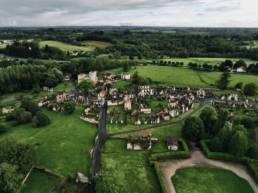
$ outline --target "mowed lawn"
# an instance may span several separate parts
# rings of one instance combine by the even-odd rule
[[[36,169],[34,169],[24,185],[21,191],[21,193],[47,193],[51,191],[54,187],[60,183],[62,179],[60,179],[57,177],[52,176],[45,173]]]
[[[233,173],[229,171],[221,169],[216,168],[198,167],[193,167],[191,168],[186,168],[177,170],[175,175],[172,177],[172,181],[175,186],[177,193],[254,193],[254,192],[247,181],[239,177]]]
[[[8,132],[0,137],[2,139],[9,137],[16,139],[20,142],[27,143],[35,145],[38,162],[39,165],[49,168],[49,169],[59,173],[65,175],[73,176],[79,171],[89,174],[89,170],[91,162],[91,159],[89,151],[93,147],[95,136],[97,131],[96,126],[91,125],[80,120],[81,109],[78,108],[72,115],[67,115],[65,114],[46,111],[45,112],[51,120],[51,124],[46,127],[42,128],[33,128],[30,124],[26,125],[22,125],[13,128]]]
[[[149,65],[147,66],[138,66],[136,69],[138,73],[141,77],[150,78],[154,81],[166,84],[180,86],[203,87],[215,87],[215,85],[217,81],[220,77],[221,76],[221,72],[207,72],[195,71],[191,69],[187,68],[174,67],[162,66]],[[244,84],[253,82],[254,83],[258,85],[258,76],[254,75],[242,74],[231,74],[230,82],[230,86],[233,87],[236,83],[241,82],[245,83]]]
[[[90,52],[95,50],[95,47],[93,46],[78,46],[70,44],[65,43],[58,41],[54,41],[48,40],[50,41],[40,41],[39,44],[40,47],[43,48],[47,45],[51,47],[55,47],[60,49],[61,50],[65,52],[80,51]]]
[[[153,169],[148,162],[147,156],[147,152],[135,152],[126,150],[126,143],[119,141],[115,141],[113,140],[114,144],[119,145],[114,148],[113,154],[111,149],[110,149],[113,145],[109,144],[109,150],[105,149],[110,153],[102,153],[102,161],[101,170],[104,175],[104,182],[103,187],[105,183],[110,187],[110,193],[160,193],[160,186],[156,177]],[[120,149],[121,153],[117,153]],[[101,193],[100,191],[96,193]]]

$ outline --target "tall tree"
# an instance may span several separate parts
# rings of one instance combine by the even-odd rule
[[[224,72],[221,76],[219,80],[218,79],[217,84],[218,88],[222,89],[223,90],[227,89],[230,82],[230,78],[231,76],[229,72]]]

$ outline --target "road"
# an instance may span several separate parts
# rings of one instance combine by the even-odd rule
[[[172,176],[174,176],[177,169],[190,167],[197,166],[202,166],[215,167],[224,169],[232,171],[234,173],[244,179],[248,181],[251,187],[253,188],[254,192],[258,193],[258,187],[255,182],[253,178],[249,174],[246,169],[243,165],[231,162],[227,162],[208,159],[204,156],[200,150],[194,150],[191,155],[191,159],[179,160],[169,160],[164,162],[160,162],[158,163],[160,167],[163,174],[163,177],[164,183],[167,189],[168,193],[176,193],[176,191],[171,179]]]

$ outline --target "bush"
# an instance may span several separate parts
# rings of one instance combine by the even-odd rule
[[[37,104],[37,103],[34,102],[27,98],[24,98],[21,103],[21,108],[23,108],[27,111],[32,113],[34,116],[40,109]]]
[[[8,130],[8,126],[5,124],[0,124],[0,134],[6,132]]]
[[[75,102],[71,101],[67,102],[64,104],[64,112],[68,114],[72,114],[75,110]]]
[[[166,185],[165,185],[163,180],[161,171],[159,165],[158,166],[157,162],[154,163],[154,168],[159,181],[159,185],[160,183],[162,193],[168,193],[166,187]]]
[[[251,159],[246,157],[240,157],[232,155],[227,153],[217,152],[211,152],[208,147],[207,144],[209,141],[210,140],[202,140],[200,143],[202,151],[204,152],[205,156],[211,159],[219,160],[236,162],[244,164],[247,168],[249,172],[253,177],[257,184],[258,184],[258,160]]]
[[[32,113],[24,110],[25,109],[20,108],[22,109],[18,109],[16,112],[16,118],[17,122],[21,124],[26,123],[27,123],[31,122],[32,118]]]
[[[257,91],[257,87],[256,84],[252,83],[248,83],[250,84],[246,84],[244,87],[244,94],[248,96],[254,96],[255,95]]]
[[[39,111],[33,119],[33,125],[36,127],[42,127],[47,125],[50,124],[50,120],[47,115],[46,116],[43,112]]]

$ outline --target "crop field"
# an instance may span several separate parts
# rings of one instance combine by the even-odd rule
[[[200,64],[204,64],[219,65],[220,63],[225,61],[226,60],[232,60],[234,62],[238,61],[240,59],[236,58],[202,58],[194,57],[191,57],[187,58],[174,58],[164,59],[164,61],[179,62],[183,62],[185,65],[191,62],[194,63]],[[255,63],[258,62],[250,59],[243,59],[247,64]],[[258,48],[258,43],[257,46]]]
[[[66,43],[65,43],[58,41],[54,41],[48,40],[50,41],[43,41],[39,42],[39,46],[42,48],[46,46],[47,45],[51,47],[55,47],[60,49],[65,52],[80,51],[90,52],[93,51],[97,48],[105,48],[112,45],[112,44],[107,42],[89,41],[85,41],[81,43],[81,46],[74,45]]]
[[[89,174],[89,169],[91,162],[91,158],[89,152],[93,145],[96,133],[96,127],[80,120],[81,108],[77,108],[75,112],[71,115],[46,111],[45,112],[51,120],[51,124],[45,127],[41,128],[35,128],[30,125],[31,124],[21,125],[13,128],[6,133],[0,136],[0,140],[9,137],[15,139],[20,142],[31,144],[35,145],[38,164],[60,174],[65,175],[74,176],[76,172],[80,171],[84,173]]]
[[[139,66],[135,69],[141,77],[147,78],[151,78],[153,81],[165,84],[180,86],[201,87],[205,88],[206,87],[215,87],[216,81],[219,80],[220,76],[221,76],[221,72],[207,72],[195,71],[191,69],[185,68],[174,67],[162,66],[149,65],[147,66]],[[241,82],[245,84],[250,83],[254,83],[258,85],[258,76],[245,74],[231,74],[230,82],[230,86],[233,87],[236,83]],[[133,69],[132,74],[134,70]]]
[[[216,168],[196,167],[186,168],[177,170],[175,175],[172,178],[173,183],[175,186],[177,193],[254,193],[248,182],[229,171],[221,169]]]
[[[120,145],[113,148],[113,154],[111,149],[109,147],[109,153],[103,153],[102,156],[101,172],[103,177],[104,182],[100,184],[106,190],[113,193],[117,192],[138,193],[160,193],[160,186],[154,172],[153,168],[149,165],[146,152],[130,152],[126,150],[126,145],[118,144],[119,142],[115,141],[115,144],[116,145]],[[119,147],[121,152],[117,152]],[[97,193],[101,193],[99,190]],[[112,139],[111,143],[114,142]]]

